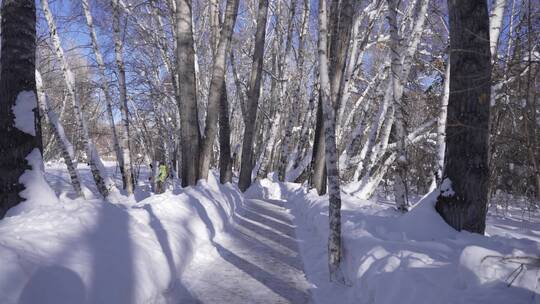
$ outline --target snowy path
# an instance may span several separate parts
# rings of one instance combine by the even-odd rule
[[[249,199],[245,201],[243,206],[235,212],[234,223],[227,231],[214,239],[214,244],[218,250],[219,256],[213,260],[202,263],[193,263],[186,270],[182,279],[183,284],[192,296],[188,298],[181,299],[180,303],[293,303],[297,304],[310,303],[309,284],[305,276],[292,221],[293,217],[283,206],[283,202],[278,201]]]

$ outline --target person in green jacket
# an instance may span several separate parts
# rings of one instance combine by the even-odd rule
[[[160,164],[158,168],[158,172],[157,189],[157,193],[163,193],[165,189],[164,188],[165,182],[168,176],[168,172],[167,168],[163,162],[160,162]]]

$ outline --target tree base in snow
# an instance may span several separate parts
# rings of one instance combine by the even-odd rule
[[[435,207],[437,211],[445,221],[447,223],[456,230],[460,231],[464,230],[475,233],[484,234],[485,228],[485,207],[481,210],[473,210],[473,207],[476,207],[463,200],[459,199],[457,195],[448,196],[440,195],[439,194]]]
[[[341,284],[345,286],[350,287],[352,286],[352,283],[347,279],[342,270],[340,266],[329,265],[330,281],[331,282],[333,282]]]

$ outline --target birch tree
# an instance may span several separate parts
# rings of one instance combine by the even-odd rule
[[[310,0],[304,0],[301,11],[300,26],[298,34],[298,53],[296,63],[296,67],[298,74],[295,78],[291,103],[292,108],[290,112],[282,144],[280,159],[280,163],[278,167],[278,176],[280,181],[285,181],[286,179],[289,156],[289,151],[291,151],[291,140],[293,136],[293,130],[298,119],[302,117],[300,110],[300,103],[305,97],[305,89],[303,88],[305,81],[305,77],[304,66],[306,50],[306,37],[309,27]],[[292,37],[293,31],[293,21],[294,15],[292,12],[289,21],[289,30],[287,40],[288,42],[290,37]],[[301,154],[300,149],[296,149],[296,153]],[[293,10],[296,5],[296,1],[293,1]],[[297,140],[302,140],[302,138],[297,138]]]
[[[341,204],[340,183],[337,154],[335,131],[335,112],[332,91],[329,74],[329,70],[327,53],[328,43],[327,39],[328,31],[327,27],[328,21],[327,22],[326,0],[320,0],[318,17],[319,25],[319,41],[318,45],[319,61],[320,92],[324,122],[325,155],[328,178],[329,190],[329,230],[328,251],[330,280],[344,281],[341,265],[342,255],[341,230]],[[332,15],[333,19],[338,16]]]
[[[36,70],[35,74],[36,83],[37,99],[41,117],[47,122],[48,122],[56,138],[69,174],[72,186],[75,191],[77,196],[84,197],[81,186],[79,175],[76,168],[77,163],[76,162],[73,146],[65,134],[65,132],[57,114],[51,109],[45,92],[43,88],[42,79],[40,73]]]
[[[67,90],[66,89],[67,98],[71,100],[75,114],[74,118],[81,132],[83,144],[85,148],[86,155],[94,180],[99,192],[103,197],[107,197],[111,188],[114,186],[107,176],[99,155],[95,146],[89,134],[87,123],[81,108],[80,101],[75,90],[75,80],[66,60],[53,16],[50,10],[48,0],[41,0],[41,4],[49,27],[49,32],[55,51],[56,56],[61,66],[63,77]]]
[[[395,124],[400,155],[397,159],[396,173],[394,178],[395,198],[398,210],[404,212],[408,210],[407,170],[407,153],[405,147],[405,128],[404,124],[405,116],[405,109],[400,98],[403,92],[402,82],[403,84],[402,65],[400,55],[401,50],[397,24],[397,0],[388,0],[388,16],[390,31],[391,74],[390,72],[391,86],[391,93],[397,117]]]
[[[489,24],[490,30],[489,34],[490,38],[490,50],[492,61],[495,61],[497,58],[497,48],[500,34],[502,30],[502,27],[506,2],[508,0],[494,0],[492,3],[492,8],[489,20]]]
[[[353,1],[345,0],[347,1],[332,1],[330,8],[331,23],[329,24],[328,33],[331,40],[328,45],[329,51],[328,55],[331,86],[332,105],[337,114],[342,103],[343,91],[345,87],[344,83],[345,79],[343,78],[345,69],[346,60],[351,40],[350,38],[352,29],[352,16],[354,8]],[[321,150],[327,151],[326,140],[322,141],[316,139],[317,147],[312,161],[313,167],[312,185],[318,190],[320,195],[325,194],[325,180],[324,166],[328,163],[322,156]],[[317,115],[317,121],[316,128],[323,128],[324,124],[323,116],[325,116],[324,111],[318,111],[321,115]],[[315,133],[321,137],[324,131],[316,129]],[[324,102],[320,102],[320,106],[324,108]]]
[[[280,128],[281,114],[279,110],[286,106],[284,102],[280,98],[280,85],[278,57],[280,57],[280,43],[282,40],[282,31],[278,29],[280,26],[281,3],[277,2],[275,9],[274,18],[276,21],[274,28],[274,36],[272,40],[271,51],[272,55],[271,64],[272,68],[271,73],[270,96],[269,112],[266,116],[266,124],[264,119],[257,122],[263,126],[259,129],[262,134],[257,145],[261,147],[260,155],[257,162],[258,166],[257,171],[257,178],[262,179],[266,178],[268,173],[272,170],[272,157]]]
[[[270,93],[271,105],[271,118],[269,122],[268,140],[265,143],[264,151],[261,156],[262,159],[258,174],[258,178],[265,178],[269,172],[276,168],[275,164],[279,157],[278,147],[277,143],[281,139],[282,145],[288,145],[289,138],[291,135],[287,132],[290,128],[288,124],[283,128],[282,121],[286,119],[286,113],[293,114],[288,111],[290,102],[286,93],[288,88],[286,79],[288,79],[288,70],[286,65],[286,61],[292,45],[293,21],[296,3],[292,1],[291,8],[287,16],[287,23],[283,22],[283,15],[285,3],[277,2],[274,11],[275,20],[274,33],[272,44],[272,76]],[[279,138],[283,130],[286,136]]]
[[[406,128],[407,106],[402,98],[403,92],[403,88],[407,80],[412,64],[412,59],[417,48],[423,29],[427,11],[428,0],[423,0],[419,1],[419,9],[418,16],[412,30],[411,39],[407,49],[404,50],[405,54],[400,57],[401,49],[400,43],[401,39],[398,32],[397,19],[397,2],[394,0],[388,0],[390,33],[391,73],[391,90],[389,90],[391,96],[395,114],[395,127],[397,135],[398,149],[399,154],[397,159],[396,172],[394,179],[395,197],[398,210],[402,211],[406,211],[409,205],[408,198],[407,171],[408,173],[408,157],[405,143],[407,134]]]
[[[122,161],[123,169],[121,170],[124,187],[128,194],[129,195],[133,193],[133,181],[131,157],[130,140],[129,115],[127,100],[126,73],[123,55],[123,43],[120,28],[120,10],[118,0],[112,0],[113,16],[113,33],[115,49],[115,56],[117,73],[118,79],[120,112],[122,119],[121,123],[120,142],[122,154]]]
[[[299,100],[294,100],[292,94],[285,96],[288,88],[288,82],[280,81],[279,99],[287,103],[284,109],[288,115],[285,115],[286,123],[284,129],[284,135],[282,139],[281,148],[279,156],[277,169],[278,173],[278,177],[281,181],[285,181],[285,174],[288,163],[288,154],[291,138],[292,140],[292,129],[294,124],[294,120],[298,113]],[[297,0],[292,0],[290,3],[290,9],[287,21],[287,29],[285,41],[285,47],[278,62],[279,79],[289,79],[289,73],[290,74],[287,62],[287,59],[292,48],[294,23],[296,12]],[[297,79],[303,78],[303,72],[301,71],[303,68],[303,54],[299,51],[297,68],[301,69],[299,71],[300,75]],[[304,41],[300,41],[300,48],[303,48]],[[303,40],[302,33],[300,33],[300,40]],[[291,106],[289,111],[287,111],[289,105]],[[303,31],[304,24],[301,25]]]
[[[101,9],[111,17],[114,32],[101,38],[96,35],[97,30],[108,25],[94,22],[89,0],[81,0],[85,20],[78,18],[69,19],[69,24],[86,23],[97,69],[89,69],[86,62],[74,56],[82,46],[75,40],[68,54],[58,53],[59,37],[70,36],[71,32],[58,33],[48,8],[44,8],[45,20],[52,19],[51,49],[46,43],[38,52],[39,64],[45,78],[46,98],[38,100],[48,126],[45,138],[48,147],[46,157],[62,157],[69,148],[58,137],[52,122],[55,113],[71,114],[74,95],[81,110],[74,109],[77,119],[60,115],[58,122],[76,147],[84,143],[78,116],[83,113],[88,131],[99,150],[115,155],[122,173],[124,155],[118,139],[128,131],[129,150],[135,178],[139,162],[165,161],[173,174],[180,170],[184,186],[196,184],[197,179],[206,178],[210,169],[219,166],[221,183],[232,181],[233,170],[240,170],[240,187],[246,190],[254,174],[261,178],[276,170],[281,181],[309,182],[321,195],[329,190],[324,102],[316,41],[317,23],[310,19],[310,5],[318,6],[309,0],[270,1],[263,16],[260,1],[240,2],[242,22],[230,28],[232,48],[222,48],[220,41],[227,30],[227,1],[210,0],[200,2],[172,0],[156,1],[110,0]],[[450,90],[450,61],[447,57],[447,17],[427,0],[396,1],[392,0],[349,1],[327,1],[327,45],[326,50],[331,103],[333,107],[341,183],[356,181],[347,190],[364,199],[384,190],[379,185],[392,185],[400,210],[406,210],[409,193],[422,194],[434,179],[441,186],[445,156],[446,106]],[[533,0],[530,13],[527,1],[512,1],[512,5],[502,0],[491,0],[489,7],[489,33],[493,83],[491,93],[492,115],[490,135],[492,142],[489,162],[492,166],[491,193],[506,191],[530,196],[534,191],[538,151],[535,83],[538,74],[536,60],[538,42],[534,16],[539,9]],[[118,90],[110,82],[109,71],[116,71]],[[104,39],[111,39],[111,53],[106,55]],[[104,56],[109,56],[113,64],[106,66]],[[110,126],[103,125],[102,116],[110,121]],[[261,26],[263,17],[272,25]],[[519,170],[508,169],[513,161]],[[529,27],[528,14],[533,16]]]
[[[123,154],[119,142],[116,127],[113,113],[112,98],[110,92],[109,83],[106,77],[106,70],[104,61],[99,47],[98,40],[95,30],[91,9],[88,0],[81,0],[83,10],[85,17],[86,24],[88,27],[94,54],[98,67],[101,86],[105,99],[107,111],[111,129],[112,137],[116,159],[122,175],[123,181],[125,176],[124,169],[124,163]]]
[[[437,179],[439,179],[439,183],[442,177],[444,165],[445,150],[446,144],[446,135],[445,133],[448,107],[448,103],[450,92],[450,60],[447,61],[445,72],[443,86],[443,94],[441,100],[441,105],[439,114],[437,122]]]

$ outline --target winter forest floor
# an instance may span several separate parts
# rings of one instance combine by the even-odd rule
[[[309,291],[310,287],[304,273],[291,215],[283,207],[283,201],[248,199],[236,212],[233,217],[233,225],[213,241],[220,256],[202,265],[192,265],[186,272],[184,280],[188,289],[194,297],[204,303],[310,303]],[[190,303],[191,301],[182,299],[179,303]]]
[[[328,228],[327,197],[320,197],[298,184],[276,182],[272,178],[258,181],[243,195],[232,185],[220,185],[214,176],[194,187],[183,189],[174,184],[164,194],[152,195],[147,180],[147,172],[142,171],[136,192],[131,198],[114,191],[106,203],[95,196],[89,170],[83,165],[80,170],[85,189],[85,199],[75,199],[69,185],[69,176],[61,163],[46,164],[46,180],[59,198],[48,195],[46,183],[33,185],[33,199],[14,208],[0,224],[0,303],[378,303],[430,304],[435,303],[540,303],[540,266],[529,260],[512,284],[507,286],[512,273],[521,264],[500,260],[502,256],[536,257],[540,256],[540,214],[511,208],[505,214],[490,212],[486,236],[454,231],[439,218],[433,207],[433,194],[424,196],[406,216],[396,213],[392,200],[380,195],[368,201],[357,199],[344,188],[342,212],[344,252],[344,270],[348,286],[329,283],[326,250]],[[107,167],[120,185],[119,175],[112,163]]]

